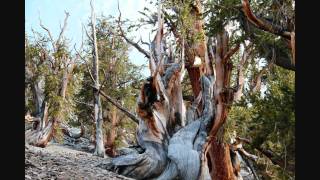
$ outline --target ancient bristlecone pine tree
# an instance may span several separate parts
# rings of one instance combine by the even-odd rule
[[[167,53],[161,5],[159,2],[158,17],[158,31],[153,41],[150,45],[149,53],[128,39],[120,28],[123,38],[135,47],[148,58],[151,75],[143,85],[138,99],[136,111],[139,117],[131,119],[139,121],[137,136],[138,149],[128,148],[120,153],[122,155],[112,159],[110,163],[101,166],[120,174],[138,179],[175,179],[175,178],[192,180],[199,179],[221,179],[226,180],[241,179],[238,152],[243,150],[238,141],[228,144],[223,142],[223,125],[226,120],[228,111],[234,96],[239,99],[243,85],[243,67],[249,55],[245,53],[238,69],[238,86],[230,89],[230,80],[232,67],[231,56],[239,50],[239,44],[232,48],[228,46],[229,34],[223,30],[214,38],[215,43],[208,49],[205,38],[195,42],[186,39],[177,32],[173,32],[180,49],[180,57],[176,58]],[[193,101],[187,111],[183,100],[181,82],[186,71],[188,71],[194,97]],[[189,37],[201,33],[204,37],[203,23],[200,17],[201,13],[200,1],[196,1],[195,5],[190,13],[197,17],[192,28],[187,32]]]

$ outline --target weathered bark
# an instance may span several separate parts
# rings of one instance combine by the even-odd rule
[[[141,118],[138,129],[137,136],[138,143],[145,151],[141,154],[135,151],[127,155],[118,157],[112,160],[112,161],[108,168],[121,174],[139,179],[149,178],[170,179],[177,177],[184,179],[198,179],[202,173],[202,177],[208,177],[210,174],[203,175],[204,170],[202,169],[207,167],[200,167],[201,161],[202,147],[205,142],[206,132],[207,127],[213,117],[212,100],[213,93],[212,90],[212,82],[208,78],[203,76],[201,81],[203,85],[202,96],[204,102],[204,107],[203,114],[200,118],[189,120],[190,124],[180,129],[180,125],[178,123],[174,124],[169,124],[170,114],[170,106],[164,100],[155,102],[151,106],[144,107],[150,102],[140,101],[138,111]],[[171,137],[168,132],[171,129],[173,135]],[[174,98],[169,95],[169,102]],[[143,92],[139,99],[142,100]],[[165,74],[170,74],[166,72]]]
[[[98,54],[97,43],[95,21],[95,14],[93,5],[93,1],[90,1],[91,11],[91,21],[92,29],[93,49],[93,53],[92,51],[93,59],[93,70],[94,84],[95,88],[93,88],[94,100],[94,115],[96,126],[96,136],[95,140],[96,140],[95,152],[94,154],[98,156],[103,157],[105,156],[105,150],[103,142],[103,138],[102,125],[103,124],[102,109],[101,100],[99,94],[99,90],[100,86],[99,81],[99,63]]]
[[[233,90],[230,87],[230,79],[232,67],[232,63],[230,61],[230,57],[239,49],[238,45],[234,48],[230,48],[228,44],[229,39],[227,31],[223,31],[218,34],[216,42],[216,51],[214,55],[215,60],[215,64],[216,80],[214,86],[214,102],[216,102],[216,112],[213,125],[210,131],[209,135],[212,139],[209,143],[208,155],[210,160],[209,164],[211,164],[211,170],[210,174],[212,179],[218,179],[222,178],[231,180],[236,178],[236,175],[233,170],[230,157],[230,153],[228,145],[227,145],[222,142],[223,132],[223,125],[225,123],[230,105],[232,103],[234,94]],[[222,133],[218,134],[218,131],[222,132]]]
[[[40,147],[46,147],[46,146],[51,139],[53,135],[54,123],[56,123],[52,120],[49,121],[48,112],[48,106],[46,102],[43,102],[42,105],[41,109],[41,113],[39,116],[26,119],[33,123],[33,128],[26,131],[25,134],[25,139],[28,144]]]
[[[44,97],[44,91],[43,84],[41,84],[45,82],[39,80],[37,81],[32,83],[32,87],[31,87],[32,89],[33,99],[35,106],[35,116],[40,116],[41,114],[41,108],[43,103]]]
[[[207,48],[203,26],[203,20],[201,16],[202,14],[202,6],[200,1],[196,0],[194,3],[189,5],[192,7],[190,13],[193,18],[192,27],[187,30],[187,38],[186,42],[181,45],[185,47],[186,68],[188,72],[191,84],[194,97],[198,96],[200,92],[200,76],[203,74],[207,74],[212,75],[213,71],[212,69],[212,65],[209,60],[207,52]],[[196,36],[203,37],[198,40],[190,40]],[[201,61],[200,64],[195,64],[196,59],[198,59],[199,57]]]
[[[109,156],[114,157],[116,155],[115,142],[117,134],[116,128],[117,128],[118,121],[119,121],[116,109],[116,107],[112,107],[111,112],[111,128],[110,128],[108,133],[107,133],[105,142],[106,154]]]
[[[278,165],[286,171],[290,171],[288,172],[294,173],[295,171],[295,164],[290,163],[280,156],[270,150],[268,150],[258,147],[255,148],[268,158],[270,159],[273,164]]]
[[[130,150],[118,157],[112,159],[110,163],[106,165],[107,169],[115,171],[126,176],[133,177],[137,179],[217,179],[226,179],[230,180],[242,178],[238,171],[235,171],[236,167],[232,163],[232,152],[228,144],[222,142],[223,130],[223,125],[226,120],[229,107],[233,100],[234,94],[234,90],[230,86],[230,79],[232,67],[230,60],[231,56],[240,49],[238,44],[233,48],[228,47],[228,34],[224,31],[219,34],[217,38],[216,51],[211,53],[212,58],[209,59],[206,46],[206,40],[195,43],[187,42],[182,44],[183,49],[185,49],[185,55],[181,60],[167,61],[172,64],[164,64],[162,53],[164,53],[162,49],[164,41],[162,39],[162,20],[160,11],[158,11],[158,20],[159,25],[157,34],[151,46],[149,59],[150,69],[152,75],[142,87],[138,102],[137,113],[139,117],[139,124],[137,132],[137,139],[138,145],[144,151]],[[189,73],[194,95],[194,100],[188,111],[184,111],[184,105],[181,90],[181,77],[184,66],[184,59],[186,59],[186,67]],[[200,18],[200,2],[196,0],[196,5],[192,9],[193,16],[198,16],[189,35],[203,32]],[[213,81],[213,76],[212,61],[210,64],[210,59],[215,61],[215,71],[216,79]],[[196,62],[200,59],[200,63]]]
[[[120,110],[127,116],[136,123],[140,122],[139,121],[139,118],[134,114],[122,106],[112,98],[104,93],[103,91],[99,91],[100,94],[109,102]]]
[[[26,131],[25,134],[25,139],[28,144],[40,147],[46,147],[48,143],[52,137],[53,133],[53,128],[54,124],[52,120],[50,120],[44,129],[40,130],[31,130],[31,129]]]
[[[184,63],[174,63],[164,67],[162,44],[162,23],[159,21],[159,28],[151,50],[150,60],[152,75],[143,86],[138,101],[137,113],[139,117],[139,124],[137,134],[137,139],[138,145],[145,151],[141,152],[133,150],[128,154],[114,158],[106,168],[116,171],[121,174],[139,179],[149,179],[153,178],[162,179],[173,179],[179,177],[183,179],[197,179],[200,177],[209,177],[207,165],[202,163],[203,155],[202,147],[206,140],[208,126],[211,124],[214,112],[212,103],[213,95],[212,83],[213,83],[212,77],[199,76],[198,86],[201,91],[200,99],[202,100],[202,116],[186,117],[186,113],[182,96],[181,83],[182,80],[181,75],[184,68]],[[199,102],[196,102],[195,110],[198,108]],[[160,11],[157,17],[161,17]],[[194,110],[189,110],[190,114]],[[196,101],[200,100],[197,97]]]
[[[212,179],[225,180],[231,180],[236,178],[234,172],[233,167],[231,163],[230,150],[228,145],[216,139],[210,141],[211,147],[212,150],[209,153],[212,167],[211,172],[211,177]]]
[[[60,95],[64,100],[66,96],[67,87],[69,82],[72,75],[73,70],[75,66],[75,65],[76,64],[72,63],[70,68],[66,67],[63,74],[62,85],[60,93]]]

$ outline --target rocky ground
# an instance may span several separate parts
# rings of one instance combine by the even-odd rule
[[[51,143],[45,148],[40,148],[32,146],[26,144],[25,149],[25,179],[30,179],[34,180],[39,179],[62,179],[60,180],[69,179],[90,179],[127,180],[131,179],[103,169],[97,166],[102,163],[107,163],[110,159],[106,158],[102,158],[95,156],[90,153],[84,151],[80,151],[80,149],[74,148],[65,144],[61,145],[56,143]]]

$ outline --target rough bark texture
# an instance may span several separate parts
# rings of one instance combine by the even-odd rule
[[[133,150],[128,150],[126,154],[115,158],[107,166],[107,168],[129,177],[133,177],[139,179],[150,179],[154,178],[161,179],[172,179],[176,178],[187,179],[198,179],[199,177],[210,178],[206,164],[201,163],[203,151],[201,147],[205,144],[207,128],[213,118],[214,111],[212,102],[213,94],[213,77],[199,76],[198,83],[199,93],[201,94],[200,98],[202,101],[202,116],[199,117],[195,115],[191,118],[186,116],[186,112],[182,96],[181,83],[182,79],[181,75],[184,70],[184,63],[172,63],[164,66],[163,57],[163,51],[162,47],[164,42],[162,33],[163,29],[161,15],[159,10],[158,19],[160,20],[158,32],[153,42],[154,46],[150,51],[150,60],[152,76],[144,84],[141,89],[141,93],[138,100],[137,113],[139,117],[139,124],[137,132],[137,140],[138,144],[142,149],[142,151]],[[188,110],[190,115],[198,108],[199,102],[197,102],[192,110]],[[180,62],[171,60],[167,62]]]
[[[231,163],[230,151],[229,146],[224,143],[217,140],[212,140],[211,143],[211,148],[210,155],[212,167],[211,174],[212,179],[223,180],[230,180],[235,179],[235,176],[232,164]]]
[[[218,131],[223,131],[223,124],[225,123],[230,105],[233,100],[234,93],[230,87],[230,77],[232,68],[232,64],[230,61],[230,57],[239,49],[238,46],[232,49],[228,46],[229,39],[227,31],[223,31],[218,34],[216,41],[216,52],[214,56],[216,64],[215,63],[216,80],[214,86],[214,97],[216,104],[216,113],[214,119],[214,123],[210,131],[209,135],[212,139],[209,144],[208,154],[212,168],[210,173],[212,179],[222,178],[231,180],[236,178],[231,164],[229,148],[228,146],[218,141],[222,141],[223,133],[218,134]]]
[[[248,64],[248,59],[250,55],[251,51],[250,48],[252,47],[245,47],[245,48],[242,55],[241,59],[238,65],[237,74],[237,83],[236,92],[234,94],[234,101],[239,101],[241,98],[243,94],[243,89],[245,78],[244,73],[247,62]]]
[[[108,132],[106,137],[107,137],[105,142],[106,154],[109,156],[114,157],[116,155],[115,142],[117,134],[116,128],[117,128],[118,121],[119,121],[116,109],[116,107],[112,107],[111,114],[111,127]]]
[[[163,21],[160,9],[158,15],[158,32],[150,46],[149,61],[151,75],[141,88],[141,93],[138,99],[137,111],[139,122],[137,133],[138,148],[128,148],[110,162],[104,165],[105,168],[126,176],[138,179],[208,179],[224,179],[228,180],[241,179],[240,168],[235,162],[237,152],[230,149],[230,145],[222,142],[223,132],[223,125],[226,120],[229,107],[233,100],[234,91],[230,86],[230,80],[232,65],[230,58],[239,48],[239,44],[232,48],[228,47],[228,34],[224,31],[218,34],[215,52],[208,53],[205,40],[196,43],[192,42],[184,43],[184,39],[180,39],[183,54],[182,59],[168,59],[164,62],[163,39]],[[192,104],[186,112],[182,95],[181,84],[184,67],[188,70],[194,96]],[[202,24],[200,17],[201,11],[200,1],[196,1],[192,8],[192,14],[197,17],[189,35],[194,35],[198,33],[203,33]],[[215,80],[212,66],[215,59]],[[200,59],[200,63],[193,64]]]

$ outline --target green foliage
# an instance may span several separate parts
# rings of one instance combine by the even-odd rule
[[[67,39],[63,37],[60,43],[56,46],[58,50],[54,51],[51,45],[57,43],[51,41],[46,33],[33,32],[33,36],[26,36],[25,47],[26,80],[26,87],[25,92],[26,96],[26,110],[34,114],[35,110],[35,96],[32,87],[37,84],[40,84],[43,88],[40,93],[43,93],[44,99],[48,106],[49,119],[56,119],[61,122],[67,122],[75,117],[71,116],[75,113],[74,95],[79,88],[78,76],[79,72],[72,72],[67,86],[65,99],[62,97],[60,92],[62,87],[64,74],[70,66],[67,65],[73,58],[69,49],[69,45],[67,43]],[[61,139],[62,134],[59,130],[58,124],[57,126],[56,124],[54,136],[57,140]]]
[[[294,85],[295,83],[295,76],[294,72],[275,66],[269,74],[266,83],[267,89],[262,97],[261,97],[259,93],[249,94],[245,97],[239,103],[232,107],[228,117],[228,127],[229,131],[235,130],[240,137],[248,137],[252,139],[252,145],[247,148],[260,147],[264,149],[268,149],[276,153],[282,158],[286,158],[288,162],[295,162],[295,93]],[[276,166],[272,166],[269,170],[270,176],[279,175],[278,178],[282,178],[284,177],[288,178],[287,173],[284,173],[282,169]],[[261,163],[265,165],[267,163]]]
[[[106,17],[102,16],[97,18],[96,30],[99,58],[99,80],[102,87],[102,91],[106,94],[110,96],[125,107],[132,112],[135,112],[136,98],[139,93],[142,77],[141,73],[142,67],[133,64],[128,58],[129,46],[122,37],[118,36],[119,30],[116,23],[116,19],[112,17]],[[91,86],[93,83],[85,65],[84,64],[80,66],[83,76],[81,83],[82,88],[78,93],[76,97],[79,101],[88,103],[89,104],[93,104],[93,91]],[[93,119],[93,108],[83,103],[77,103],[77,114],[80,122],[89,126],[94,126]],[[103,100],[102,96],[102,106],[104,117],[104,136],[106,136],[112,127],[111,116],[113,105]],[[121,112],[116,109],[119,122],[116,129],[120,130],[124,128],[128,131],[134,133],[136,125],[129,119],[125,115],[120,119]],[[92,42],[87,42],[87,51],[92,52]],[[116,142],[117,145],[121,145],[121,139],[124,137],[118,136]],[[87,58],[89,62],[92,62],[91,55],[89,52],[85,57]],[[91,63],[89,65],[91,70]]]

